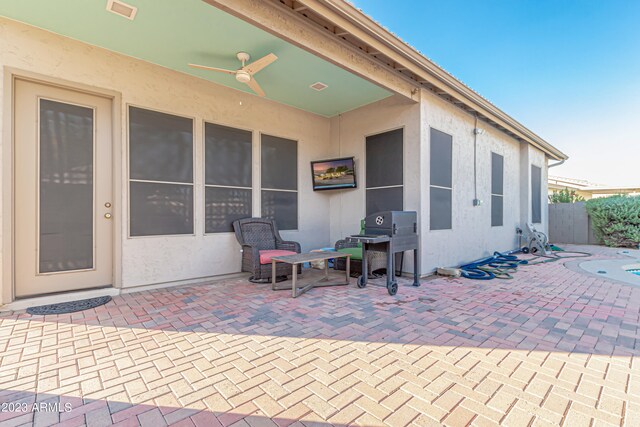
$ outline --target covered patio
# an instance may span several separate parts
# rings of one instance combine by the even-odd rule
[[[398,297],[390,299],[383,286],[318,288],[294,300],[285,292],[272,292],[267,285],[249,284],[244,278],[126,294],[97,309],[68,315],[33,317],[23,312],[3,313],[0,318],[0,397],[2,404],[29,405],[29,411],[0,412],[2,426],[29,424],[43,425],[149,425],[212,426],[427,425],[625,425],[640,425],[640,372],[638,368],[640,315],[640,288],[606,280],[581,270],[574,261],[520,267],[513,280],[478,282],[461,279],[428,278],[416,289],[403,277]],[[614,249],[583,246],[575,249],[593,252],[591,259],[618,257]],[[31,412],[33,402],[60,405],[60,411]]]

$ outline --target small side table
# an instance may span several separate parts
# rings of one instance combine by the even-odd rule
[[[289,285],[288,281],[276,285],[276,276],[272,274],[272,290],[280,290],[291,289],[293,299],[300,295],[315,287],[336,286],[343,286],[349,284],[350,274],[350,254],[337,252],[326,252],[315,252],[292,255],[272,257],[272,271],[276,271],[276,262],[283,262],[292,265],[292,275],[291,284]],[[297,272],[300,264],[314,261],[324,261],[324,278],[317,282],[307,284],[301,288],[297,288]],[[344,281],[338,281],[332,280],[329,276],[328,260],[343,257],[347,258],[346,263],[346,275]]]

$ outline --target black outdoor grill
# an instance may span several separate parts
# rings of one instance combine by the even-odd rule
[[[365,218],[364,234],[347,237],[347,241],[361,243],[363,248],[362,261],[362,274],[358,279],[358,287],[363,288],[367,285],[368,272],[367,255],[367,250],[383,251],[387,253],[387,289],[390,295],[396,295],[398,287],[395,277],[395,269],[394,264],[395,254],[410,250],[414,251],[414,281],[413,286],[419,286],[419,263],[417,223],[417,213],[413,211],[386,211],[372,214]]]

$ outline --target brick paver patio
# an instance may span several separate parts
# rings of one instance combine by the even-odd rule
[[[520,267],[515,279],[484,282],[441,278],[425,280],[421,288],[402,285],[397,296],[391,298],[383,287],[371,286],[363,290],[351,287],[315,289],[295,300],[286,291],[272,292],[267,285],[255,285],[239,279],[205,285],[172,288],[122,295],[104,307],[70,315],[33,317],[21,312],[0,314],[0,425],[105,425],[182,426],[365,425],[369,426],[440,425],[640,425],[640,288],[608,281],[557,263]],[[615,250],[587,247],[600,256],[616,256]]]

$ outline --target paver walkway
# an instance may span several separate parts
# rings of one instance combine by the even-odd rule
[[[0,425],[88,425],[198,426],[349,425],[536,425],[640,425],[640,288],[608,281],[556,263],[521,267],[513,280],[483,282],[441,278],[426,280],[419,289],[403,284],[395,297],[390,297],[382,286],[318,288],[298,298],[238,279],[207,285],[172,288],[119,296],[106,306],[72,315],[33,317],[21,312],[0,314]],[[588,247],[600,256],[615,256],[615,250]]]

